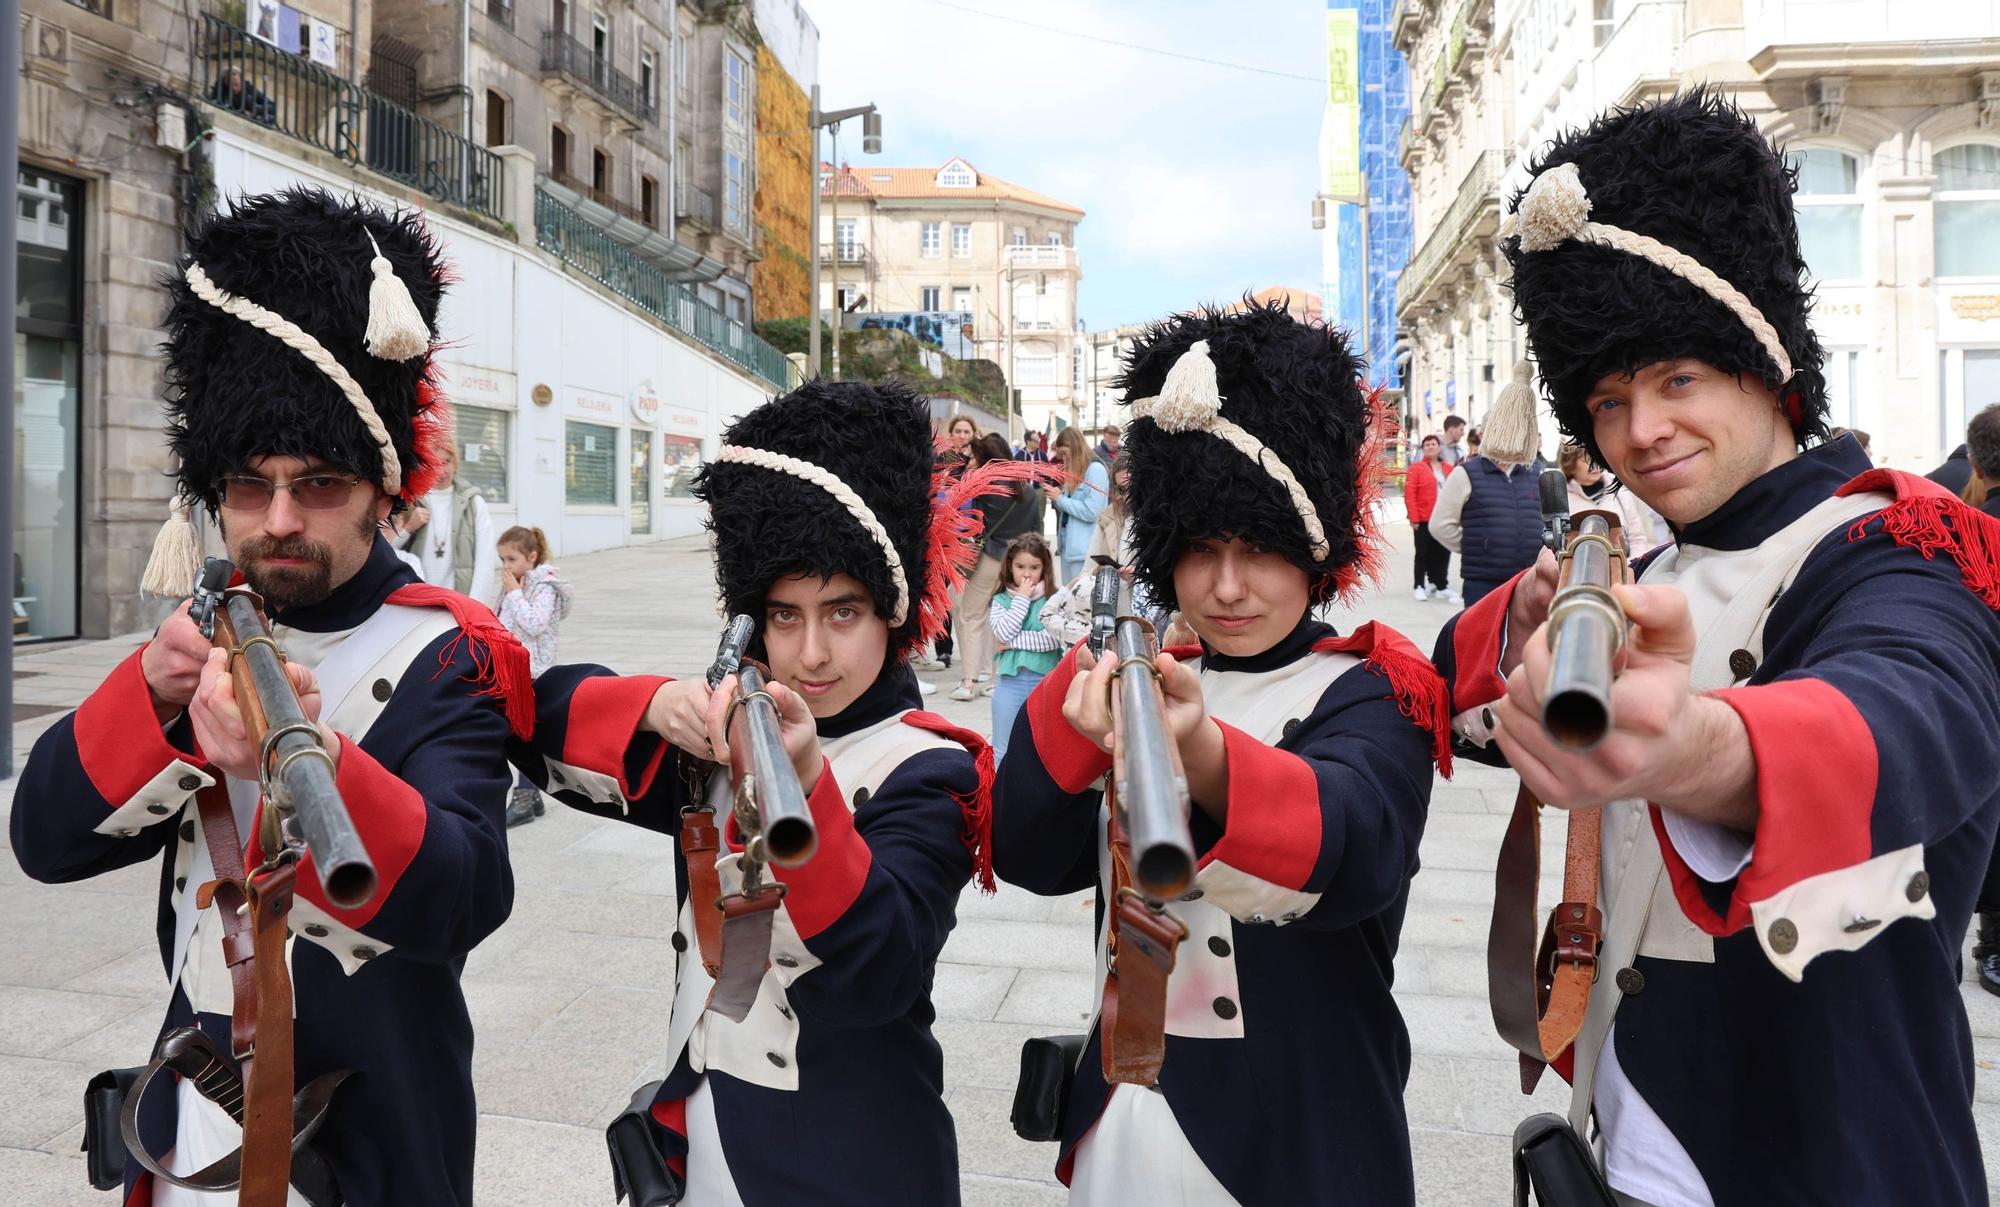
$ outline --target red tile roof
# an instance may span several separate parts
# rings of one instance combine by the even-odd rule
[[[897,168],[868,166],[859,168],[846,164],[836,181],[828,181],[823,188],[822,196],[834,195],[837,182],[839,197],[874,197],[904,199],[986,199],[1009,200],[1071,212],[1080,217],[1085,213],[1080,207],[1060,201],[974,169],[976,184],[969,188],[944,188],[936,185],[936,178],[942,167]],[[831,165],[822,163],[822,175],[831,172]]]

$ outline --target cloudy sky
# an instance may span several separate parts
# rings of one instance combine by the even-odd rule
[[[858,122],[842,126],[840,156],[854,166],[935,166],[959,154],[979,169],[1079,206],[1088,212],[1076,236],[1083,268],[1079,314],[1092,329],[1152,318],[1198,301],[1232,299],[1246,290],[1282,284],[1318,290],[1321,242],[1310,224],[1324,78],[1324,0],[803,0],[821,35],[819,74],[828,109],[875,102],[884,114],[884,154],[861,155]]]

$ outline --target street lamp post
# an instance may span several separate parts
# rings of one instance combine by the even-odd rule
[[[859,116],[863,118],[863,151],[871,155],[881,151],[881,120],[874,104],[828,112],[821,111],[819,86],[812,87],[809,118],[812,190],[810,208],[811,241],[808,370],[817,375],[820,363],[819,252],[818,248],[820,199],[818,137],[821,128],[831,129],[834,149],[833,180],[835,192],[832,211],[833,233],[831,251],[834,324],[833,377],[839,378],[840,314],[838,279],[840,250],[837,223],[839,172],[837,153],[837,129],[840,122]]]

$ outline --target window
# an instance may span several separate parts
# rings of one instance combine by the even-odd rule
[[[1027,246],[1027,232],[1025,227],[1016,226],[1012,229],[1011,238],[1011,244],[1014,246]]]
[[[551,175],[561,178],[568,178],[570,174],[570,150],[568,133],[559,125],[551,127],[550,142],[550,155]]]
[[[629,531],[634,534],[650,534],[652,530],[652,472],[654,433],[634,428],[630,433],[629,484]]]
[[[1811,276],[1820,281],[1858,280],[1862,275],[1863,204],[1859,194],[1860,160],[1836,149],[1808,148],[1790,152],[1787,158],[1798,174],[1798,188],[1794,200],[1801,250]]]
[[[1047,352],[1029,353],[1024,351],[1017,354],[1015,361],[1015,387],[1056,385],[1055,357]]]
[[[1602,47],[1610,41],[1616,29],[1616,7],[1615,0],[1593,0],[1592,13],[1593,43],[1594,47]]]
[[[953,312],[968,313],[973,309],[972,296],[972,290],[968,287],[953,287],[951,300]]]
[[[657,112],[658,102],[655,78],[655,60],[653,52],[649,49],[642,49],[639,56],[639,86],[642,105],[648,112]]]
[[[724,221],[726,226],[733,230],[742,230],[746,223],[746,213],[744,204],[746,192],[746,165],[742,156],[729,151],[725,156],[725,178]]]
[[[700,438],[663,432],[661,436],[662,453],[663,494],[670,498],[691,498],[693,482],[702,467]]]
[[[551,11],[551,28],[565,34],[569,33],[571,28],[570,17],[570,9],[567,0],[552,0]]]
[[[724,85],[725,121],[732,126],[743,126],[745,119],[745,108],[748,102],[747,91],[748,65],[741,55],[732,49],[725,53],[725,80]]]
[[[684,32],[675,42],[674,48],[675,60],[673,69],[675,74],[676,88],[681,96],[686,97],[690,95],[692,82],[688,66],[688,39]]]
[[[852,288],[843,286],[839,289],[838,298],[838,308],[843,313],[849,312],[856,303],[856,291]]]
[[[837,224],[837,238],[838,258],[843,261],[858,260],[859,254],[856,220],[842,219]]]
[[[617,478],[616,474],[617,428],[601,425],[570,421],[565,423],[565,501],[568,505],[615,506],[617,502]]]
[[[593,13],[592,22],[592,42],[591,46],[594,68],[601,76],[612,57],[611,32],[607,18],[601,13]]]
[[[592,153],[593,172],[591,181],[593,190],[601,196],[607,196],[611,191],[612,169],[612,160],[602,149],[594,149]]]
[[[1046,237],[1046,245],[1058,247],[1063,246],[1063,235],[1059,232],[1049,232]]]
[[[508,143],[507,127],[507,101],[499,92],[489,89],[486,93],[486,142],[489,147],[497,147]]]
[[[751,182],[749,172],[751,151],[749,119],[751,75],[747,61],[732,46],[724,52],[724,119],[721,142],[724,167],[724,226],[726,230],[748,236]]]
[[[640,208],[641,220],[648,226],[657,228],[659,224],[658,205],[658,187],[654,177],[642,175],[640,179]]]
[[[974,188],[977,183],[975,173],[962,161],[954,160],[939,173],[936,179],[937,188]]]
[[[459,478],[478,488],[489,503],[504,503],[509,500],[508,483],[509,454],[511,447],[511,414],[506,411],[482,407],[453,404],[453,434],[460,456]]]
[[[941,288],[937,286],[926,286],[921,289],[921,301],[919,309],[926,312],[933,312],[940,310],[940,302]]]
[[[921,253],[924,258],[937,258],[941,252],[941,224],[936,222],[926,222],[921,224]]]
[[[1080,345],[1075,345],[1072,351],[1072,389],[1079,392],[1085,389],[1084,372],[1084,359],[1083,350]]]
[[[1968,144],[1937,151],[1934,162],[1937,179],[1934,210],[1936,276],[1941,277],[2000,277],[2000,144]]]
[[[82,257],[82,183],[23,166],[17,171],[16,284],[13,379],[15,458],[14,561],[11,571],[11,626],[14,640],[74,637],[78,631],[80,510],[80,426]]]
[[[972,228],[970,224],[953,224],[951,231],[951,251],[954,258],[968,258],[972,255],[971,242]]]

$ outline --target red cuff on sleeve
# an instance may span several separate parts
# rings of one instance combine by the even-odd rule
[[[1228,809],[1224,835],[1201,860],[1201,867],[1218,861],[1284,888],[1303,891],[1322,846],[1322,819],[1317,780],[1306,761],[1294,754],[1267,745],[1225,723],[1217,722],[1225,740],[1228,774]]]
[[[1756,769],[1758,814],[1752,860],[1738,878],[1726,915],[1719,915],[1701,894],[1702,882],[1679,856],[1666,832],[1659,808],[1651,808],[1654,828],[1680,904],[1690,920],[1712,935],[1727,935],[1751,925],[1751,905],[1807,878],[1866,862],[1873,853],[1871,822],[1879,775],[1878,755],[1870,728],[1848,697],[1823,680],[1803,678],[1710,693],[1734,709],[1746,728]]]
[[[363,905],[350,909],[335,907],[325,897],[310,853],[303,859],[297,874],[297,893],[347,927],[362,930],[392,894],[399,879],[414,860],[427,828],[428,807],[420,791],[395,775],[343,734],[335,784],[378,875],[376,893]]]
[[[627,799],[647,793],[667,751],[667,742],[660,740],[635,785],[627,779],[627,755],[639,733],[649,704],[660,686],[672,681],[666,677],[597,675],[582,680],[572,694],[566,721],[563,762],[615,778]]]
[[[872,852],[855,828],[851,811],[828,763],[824,764],[817,782],[807,801],[818,832],[818,847],[812,859],[799,868],[770,867],[773,877],[787,885],[785,908],[801,939],[809,939],[827,929],[851,906],[860,893],[872,863]]]
[[[1077,652],[1084,646],[1080,643],[1070,650],[1059,664],[1033,690],[1026,704],[1036,753],[1050,777],[1063,792],[1074,795],[1081,792],[1111,768],[1111,756],[1075,730],[1063,716],[1062,707],[1072,681],[1077,673]]]
[[[686,1116],[686,1102],[683,1098],[670,1101],[657,1102],[651,1107],[650,1115],[659,1126],[680,1136],[685,1144],[688,1131]],[[679,1177],[686,1178],[686,1157],[682,1156],[667,1156],[666,1163]]]
[[[118,665],[107,678],[78,708],[74,728],[79,760],[94,789],[115,808],[125,803],[176,758],[206,769],[205,759],[180,751],[167,741],[153,707],[152,697],[141,666],[143,646]]]
[[[1508,610],[1515,587],[1527,571],[1523,571],[1463,611],[1457,620],[1453,634],[1454,674],[1451,711],[1456,714],[1497,699],[1505,694],[1505,682],[1498,670],[1503,653]]]

